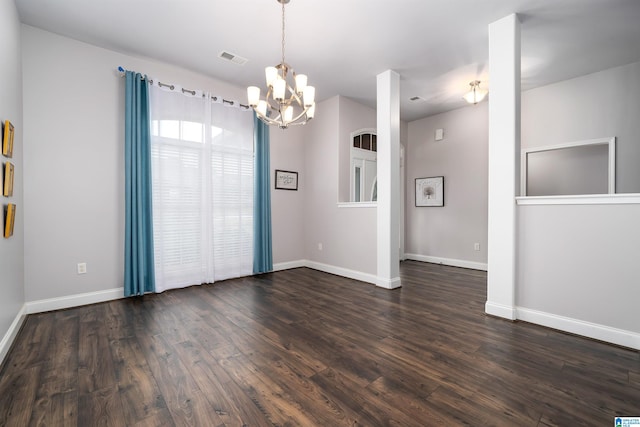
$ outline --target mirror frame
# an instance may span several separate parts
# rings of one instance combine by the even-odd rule
[[[548,146],[525,148],[521,149],[521,166],[520,195],[526,197],[528,170],[528,155],[532,153],[565,149],[569,148],[586,146],[591,145],[608,145],[608,194],[615,194],[615,143],[616,137],[608,137],[606,138],[599,138],[561,144]]]

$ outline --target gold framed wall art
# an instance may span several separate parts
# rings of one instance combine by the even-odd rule
[[[6,197],[13,197],[14,171],[14,165],[10,162],[6,162],[4,168],[4,176],[3,195]]]
[[[11,237],[13,235],[15,218],[16,204],[8,204],[5,209],[5,218],[4,237],[7,238]]]
[[[13,153],[14,137],[15,129],[12,123],[7,119],[4,124],[4,126],[2,152],[3,155],[11,159]]]

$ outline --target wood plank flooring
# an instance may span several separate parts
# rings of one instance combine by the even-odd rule
[[[609,426],[616,415],[640,416],[640,353],[524,323],[514,323],[484,315],[486,272],[408,261],[401,264],[403,288],[391,291],[313,270],[303,268],[48,313],[28,316],[0,372],[0,426],[441,426],[445,425],[498,426]]]

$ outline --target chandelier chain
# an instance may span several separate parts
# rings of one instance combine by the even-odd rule
[[[282,5],[282,38],[281,42],[282,46],[282,64],[285,64],[285,3],[283,0]]]

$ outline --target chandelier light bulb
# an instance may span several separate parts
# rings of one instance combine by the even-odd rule
[[[258,115],[266,117],[267,115],[267,109],[268,105],[266,101],[264,100],[260,100],[257,105],[256,110],[256,111],[258,114]]]
[[[278,70],[274,67],[270,66],[265,68],[265,72],[266,82],[267,87],[272,87],[274,83],[278,76]]]
[[[260,88],[259,88],[255,86],[250,86],[247,88],[247,92],[248,102],[250,106],[255,108],[260,100]]]
[[[283,114],[284,123],[287,124],[288,124],[292,121],[293,117],[293,108],[292,106],[289,106],[285,107]]]
[[[307,86],[307,76],[303,74],[299,74],[295,76],[296,88],[296,93],[301,94]]]
[[[307,117],[308,119],[312,119],[314,117],[315,111],[315,102],[313,105],[308,108],[307,113]]]
[[[281,102],[283,101],[285,97],[286,85],[286,81],[282,78],[279,75],[274,82],[273,85],[273,97],[276,101]]]
[[[306,86],[303,93],[304,103],[304,107],[307,108],[312,106],[315,102],[315,87],[311,86]]]

